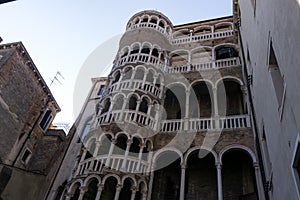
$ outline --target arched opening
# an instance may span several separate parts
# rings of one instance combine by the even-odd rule
[[[173,36],[175,38],[183,38],[191,36],[190,35],[190,30],[186,29],[182,30],[181,30],[174,33]]]
[[[120,71],[116,71],[118,72],[114,73],[113,77],[113,81],[112,84],[117,83],[119,81],[120,77]]]
[[[221,47],[217,49],[216,50],[216,60],[225,59],[238,57],[238,52],[234,49],[236,48],[230,47]]]
[[[122,55],[121,53],[121,58],[126,57],[127,56],[129,51],[128,47],[127,46],[125,50],[124,48]]]
[[[153,18],[151,18],[150,23],[157,24],[157,19]]]
[[[124,97],[120,95],[116,100],[114,104],[113,110],[121,110],[122,109],[124,100],[123,99]]]
[[[131,54],[135,54],[139,53],[140,48],[139,45],[134,45],[130,53]]]
[[[114,177],[110,177],[108,178],[107,178],[104,185],[104,189],[101,194],[101,198],[99,199],[104,200],[114,200],[115,195],[116,191],[116,189],[118,182],[116,178]]]
[[[194,31],[194,35],[198,35],[207,34],[211,33],[211,27],[203,26],[205,27],[200,27],[195,29]]]
[[[80,183],[75,183],[77,184],[73,185],[72,194],[73,194],[71,198],[71,200],[78,200],[78,199],[80,195],[80,185],[81,187]]]
[[[149,101],[146,97],[143,97],[142,101],[141,102],[139,107],[139,111],[147,114]]]
[[[124,70],[124,75],[123,80],[130,80],[132,76],[132,68],[128,67]]]
[[[148,141],[146,141],[146,144],[144,148],[143,147],[143,152],[142,159],[145,161],[149,160],[148,159],[149,153],[152,149],[151,148],[151,143],[148,139]]]
[[[130,148],[129,152],[130,151],[129,155],[133,157],[137,157],[139,156],[139,152],[141,147],[141,143],[139,139],[135,137],[133,137],[132,142]]]
[[[243,95],[240,84],[234,81],[230,80],[223,80],[225,81],[221,81],[218,85],[217,92],[218,90],[218,107],[219,115],[223,116],[238,115],[244,114],[243,97]],[[224,98],[226,98],[226,101],[224,101]]]
[[[200,82],[194,83],[192,87],[192,91],[190,94],[190,117],[194,118],[205,117],[207,118],[212,117],[213,111],[213,94],[211,85],[203,81]]]
[[[156,57],[160,56],[159,55],[158,49],[154,48],[152,51],[152,56]]]
[[[211,58],[212,54],[211,49],[207,48],[202,48],[200,49],[195,50],[192,52],[191,63],[195,64],[198,63],[203,63],[211,61]]]
[[[147,23],[149,19],[147,18],[149,17],[145,17],[142,19],[142,23]]]
[[[228,23],[224,23],[216,25],[214,30],[216,31],[214,32],[218,32],[232,30],[232,24]]]
[[[127,146],[127,141],[128,139],[126,135],[122,134],[118,136],[116,140],[116,143],[114,149],[113,154],[120,155],[125,155],[125,151]]]
[[[139,18],[137,18],[134,20],[134,24],[138,24],[139,22]]]
[[[153,188],[152,195],[152,200],[170,199],[174,200],[178,200],[180,195],[180,183],[181,173],[180,158],[177,153],[176,153],[172,151],[169,151],[162,153],[156,162],[156,168],[154,174]]]
[[[97,194],[98,190],[98,186],[97,186],[99,182],[98,181],[96,178],[92,178],[92,180],[90,180],[88,186],[87,185],[88,190],[85,193],[83,197],[83,200],[92,200],[96,199]]]
[[[185,103],[186,97],[185,89],[184,87],[180,85],[176,85],[166,91],[166,95],[164,103],[164,106],[166,114],[166,119],[181,119],[183,118],[185,114],[185,110],[186,102]]]
[[[134,79],[139,80],[143,80],[144,76],[144,70],[141,68],[137,68],[135,74]]]
[[[136,193],[135,198],[134,200],[142,200],[143,195],[142,197],[143,194],[142,194],[145,189],[146,186],[145,185],[143,182],[141,182],[138,187],[138,189]]]
[[[142,51],[141,49],[141,53],[146,54],[148,55],[150,52],[150,48],[147,46],[143,46]]]
[[[134,95],[132,95],[129,100],[129,105],[128,106],[129,110],[136,110],[137,102],[137,97]]]
[[[120,199],[125,200],[131,200],[131,195],[132,191],[131,190],[133,185],[133,181],[129,178],[126,178],[124,181],[123,186],[120,192]]]
[[[246,153],[240,150],[230,150],[225,153],[222,159],[222,171],[223,193],[223,200],[241,200],[254,199],[252,200],[258,199],[257,194],[256,183],[254,171],[253,162],[250,156]]]
[[[106,99],[105,100],[103,106],[104,104],[104,106],[101,112],[101,114],[108,112],[111,104],[111,102],[109,98],[108,98]]]
[[[149,70],[146,78],[146,81],[152,84],[153,84],[154,80],[153,76],[154,78],[154,74],[152,70]]]
[[[159,23],[159,25],[161,28],[165,28],[165,22],[161,20]]]
[[[181,52],[173,53],[171,55],[171,65],[172,67],[179,66],[187,65],[189,60],[188,55],[189,57],[188,52],[182,51]]]
[[[87,151],[85,158],[86,159],[93,157],[96,147],[96,139],[94,138],[91,140],[90,140],[86,147]]]
[[[112,143],[112,136],[108,134],[107,134],[103,136],[101,140],[101,144],[99,148],[98,153],[100,155],[107,155],[109,152],[110,147]]]
[[[203,155],[199,156],[199,150],[196,150],[190,154],[187,163],[185,183],[185,195],[186,199],[218,199],[217,178],[217,173],[215,165],[215,159],[212,154],[205,151]],[[201,152],[205,150],[200,150]]]

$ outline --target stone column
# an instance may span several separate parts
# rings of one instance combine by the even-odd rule
[[[147,70],[144,74],[144,75],[142,83],[142,88],[144,88],[144,87],[148,73],[150,72],[148,71]]]
[[[96,185],[98,186],[98,191],[97,192],[96,199],[94,200],[100,200],[101,195],[104,188],[104,186],[105,185],[101,184]]]
[[[127,161],[130,148],[130,147],[132,143],[132,139],[128,139],[127,142],[127,144],[125,152],[124,159],[122,163],[122,167],[121,167],[124,172],[126,172],[126,165]]]
[[[138,158],[138,163],[135,170],[138,172],[140,172],[140,165],[142,160],[143,150],[145,146],[145,144],[141,144],[140,147]]]
[[[189,52],[188,55],[188,59],[187,70],[188,72],[191,71],[191,52]],[[191,37],[192,39],[192,36]]]
[[[223,199],[222,188],[222,175],[221,170],[222,168],[221,163],[217,163],[216,166],[217,170],[217,174],[218,190],[218,200],[222,200]]]
[[[131,200],[134,200],[135,199],[136,191],[137,193],[137,189],[138,188],[134,187],[130,190],[132,191],[131,194]]]
[[[151,83],[153,86],[151,90],[151,94],[152,92],[154,95],[154,90],[156,86],[155,85],[157,81],[158,76],[156,73],[153,78],[153,83]]]
[[[111,144],[107,158],[105,165],[107,167],[109,167],[110,163],[110,159],[114,149],[115,143],[116,145],[116,140],[114,139],[112,139]]]
[[[124,115],[124,112],[126,108],[126,104],[127,106],[129,101],[128,98],[127,97],[125,98],[124,99],[122,107],[122,110],[120,116],[120,121],[121,121],[125,120],[123,119]]]
[[[213,97],[214,113],[214,118],[215,128],[218,129],[220,128],[220,123],[218,107],[218,102],[217,87],[214,87],[212,88],[213,92]]]
[[[80,189],[80,194],[78,200],[82,200],[85,193],[88,189],[87,187],[81,186]]]
[[[71,193],[67,193],[65,197],[66,197],[65,200],[70,200],[72,198],[72,194]],[[59,199],[62,200],[63,200],[63,196]]]
[[[187,168],[185,164],[182,164],[181,167],[181,177],[180,192],[180,200],[184,200],[185,188],[185,176],[186,168]]]
[[[117,185],[116,190],[116,191],[115,195],[114,200],[118,200],[119,198],[120,192],[122,188],[121,185]]]
[[[188,130],[189,128],[189,107],[190,101],[189,103],[190,99],[189,101],[190,97],[190,90],[186,90],[186,94],[185,105],[186,106],[185,109],[184,125],[184,130]]]
[[[151,60],[152,53],[153,49],[150,49],[150,51],[148,55],[148,58],[147,63],[149,64]]]
[[[153,104],[151,103],[149,104],[148,105],[147,115],[146,122],[145,121],[146,125],[150,126],[148,125],[150,125],[149,120],[150,122],[151,113],[152,107],[153,109]]]
[[[139,109],[141,102],[141,100],[137,100],[137,103],[134,117],[133,121],[136,122]]]

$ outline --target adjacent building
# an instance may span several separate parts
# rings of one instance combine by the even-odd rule
[[[66,140],[66,136],[64,131],[60,129],[49,128],[56,114],[60,111],[59,107],[50,91],[22,43],[18,42],[14,43],[0,45],[0,148],[0,199],[43,199],[49,189],[54,174],[58,168],[61,152],[66,149],[63,144]]]

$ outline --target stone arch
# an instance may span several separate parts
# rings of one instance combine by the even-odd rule
[[[129,175],[126,175],[122,177],[121,182],[123,186],[125,179],[129,179],[128,178],[132,180],[133,186],[133,187],[137,187],[137,185],[138,185],[136,180],[133,176]]]
[[[119,176],[115,174],[108,174],[104,176],[102,182],[102,184],[105,184],[106,180],[111,177],[117,178],[116,179],[118,184],[120,185],[121,184],[121,180]]]
[[[230,150],[236,149],[237,150],[241,150],[245,152],[252,158],[253,164],[256,164],[257,162],[256,156],[255,155],[253,151],[248,147],[242,145],[236,144],[231,145],[227,146],[220,151],[219,156],[220,162],[222,165],[222,158],[224,154],[225,153]]]
[[[101,178],[99,176],[95,175],[90,175],[86,178],[85,179],[83,183],[83,186],[87,186],[89,183],[93,178],[97,179],[98,183],[101,183]]]
[[[213,155],[215,159],[215,163],[218,163],[219,162],[219,158],[217,153],[213,150],[210,148],[203,146],[197,146],[190,148],[185,154],[183,160],[184,165],[188,164],[187,163],[187,161],[192,152],[199,150],[204,150]]]
[[[193,34],[196,35],[207,34],[212,33],[212,26],[208,25],[203,25],[201,26],[195,27],[194,30]]]
[[[160,149],[157,151],[155,153],[152,160],[153,160],[153,163],[155,163],[161,154],[165,153],[165,152],[169,151],[177,153],[180,159],[180,164],[184,163],[183,162],[183,156],[182,152],[178,149],[173,147],[165,147],[167,148]]]

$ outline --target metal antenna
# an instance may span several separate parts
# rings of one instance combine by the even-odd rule
[[[64,79],[64,78],[60,72],[58,71],[53,78],[54,79],[49,79],[51,80],[50,87],[53,83],[54,85],[56,81],[57,82],[61,84],[62,86],[62,84],[59,79],[60,78]]]

